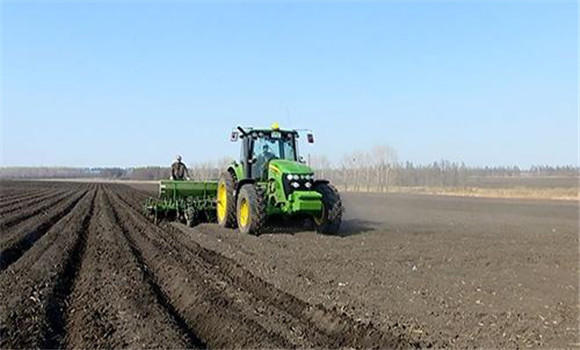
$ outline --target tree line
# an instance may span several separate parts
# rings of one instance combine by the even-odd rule
[[[327,156],[308,156],[308,163],[315,169],[317,177],[326,179],[345,190],[387,192],[391,186],[414,187],[420,186],[431,187],[465,187],[470,185],[473,178],[502,177],[578,176],[580,167],[571,165],[562,166],[536,165],[523,169],[517,166],[468,166],[462,162],[454,162],[447,160],[440,160],[427,164],[418,164],[408,161],[400,162],[395,148],[387,145],[380,145],[366,151],[356,151],[343,155],[338,162],[331,162]],[[169,179],[171,171],[169,166],[148,166],[131,168],[109,167],[81,168],[57,167],[0,167],[0,178],[18,179],[57,178],[92,178],[130,180],[150,180]],[[217,179],[221,171],[232,159],[227,157],[214,161],[197,162],[188,164],[189,176],[192,180],[204,180]]]
[[[393,147],[386,145],[380,145],[366,151],[356,151],[343,155],[338,163],[333,164],[326,156],[315,156],[309,157],[311,166],[316,169],[318,174],[345,190],[360,191],[388,192],[390,186],[409,187],[476,187],[480,185],[476,180],[484,178],[523,178],[552,176],[567,177],[578,177],[580,168],[572,165],[559,166],[543,165],[535,165],[523,170],[518,166],[468,166],[463,162],[455,162],[443,159],[427,164],[419,164],[408,161],[400,162],[397,153]]]

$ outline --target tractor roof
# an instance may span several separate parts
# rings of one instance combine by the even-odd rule
[[[267,133],[274,132],[290,133],[294,133],[298,132],[296,130],[286,129],[274,129],[276,130],[269,128],[246,128],[244,129],[248,132],[252,132],[256,131],[257,132],[269,132]]]
[[[275,131],[285,133],[292,133],[296,134],[298,132],[297,130],[287,129],[280,129],[279,124],[277,123],[273,123],[270,128],[266,128],[260,127],[256,128],[252,127],[242,127],[242,129],[248,133],[253,132],[265,132],[269,133]]]

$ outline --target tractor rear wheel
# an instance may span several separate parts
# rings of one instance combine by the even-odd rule
[[[240,232],[244,234],[248,234],[258,235],[266,224],[266,203],[262,189],[252,184],[246,184],[241,187],[238,197],[237,206],[237,221]]]
[[[234,194],[234,190],[235,182],[234,178],[230,172],[226,171],[221,174],[218,184],[217,201],[217,217],[219,225],[226,228],[234,228],[236,225],[236,206]]]
[[[322,203],[323,207],[321,213],[318,215],[314,215],[312,219],[317,232],[327,234],[336,234],[339,230],[342,218],[342,213],[343,211],[341,199],[337,189],[333,186],[327,183],[320,183],[315,185],[314,190],[322,195]]]

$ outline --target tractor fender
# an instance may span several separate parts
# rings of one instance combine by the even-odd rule
[[[242,166],[238,163],[234,161],[234,162],[229,165],[227,169],[227,171],[231,173],[237,181],[239,179],[244,178],[244,175]]]
[[[318,179],[313,182],[313,187],[314,187],[319,184],[327,184],[331,183],[328,181],[330,180]]]
[[[247,179],[240,180],[236,182],[235,189],[235,199],[237,203],[237,199],[239,192],[239,191],[243,185],[250,183],[255,183],[256,181],[256,180],[251,178],[247,178]]]

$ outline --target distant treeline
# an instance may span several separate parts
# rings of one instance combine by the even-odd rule
[[[5,179],[102,179],[125,180],[153,180],[166,179],[170,178],[171,171],[171,167],[152,166],[128,168],[112,167],[79,168],[69,167],[4,167],[0,168],[0,178]],[[215,179],[219,177],[220,170],[227,164],[222,160],[217,163],[213,162],[208,162],[198,163],[190,166],[188,171],[190,178],[194,179],[203,180]]]
[[[502,177],[503,178],[533,178],[551,176],[576,177],[580,174],[578,166],[561,166],[539,165],[524,169],[514,166],[477,167],[467,166],[462,162],[453,162],[446,160],[436,161],[430,164],[418,164],[411,162],[399,162],[395,149],[389,146],[377,146],[368,151],[357,151],[343,156],[338,163],[333,163],[325,156],[310,156],[307,160],[317,173],[317,177],[326,179],[345,190],[387,192],[390,186],[414,187],[418,186],[439,187],[465,187],[474,185],[473,179]],[[8,167],[0,168],[0,178],[9,179],[95,178],[129,180],[155,180],[170,178],[170,167],[149,166],[147,167],[121,168],[108,167],[104,168],[31,167]],[[213,162],[200,162],[188,165],[190,178],[197,180],[218,179],[221,170],[232,160],[228,158],[223,158]],[[571,181],[572,185],[577,186],[577,181]]]
[[[570,166],[534,166],[527,169],[522,169],[516,166],[490,167],[470,167],[462,163],[443,160],[424,165],[409,162],[401,163],[384,162],[372,163],[354,162],[333,166],[323,160],[312,157],[311,164],[316,170],[319,177],[327,179],[346,189],[358,190],[375,189],[381,191],[387,191],[389,186],[425,186],[448,187],[461,187],[469,185],[471,178],[494,177],[512,177],[571,176],[578,176],[579,171],[578,167]],[[170,177],[170,168],[157,166],[130,168],[80,168],[58,167],[5,167],[0,169],[0,178],[9,179],[57,179],[94,178],[128,180],[153,180],[166,179]],[[190,178],[198,180],[218,179],[221,168],[210,162],[190,165],[189,170]]]
[[[446,160],[440,160],[426,165],[416,164],[411,162],[378,164],[360,164],[356,166],[347,166],[324,168],[318,168],[318,172],[321,176],[331,181],[345,190],[387,192],[391,186],[408,187],[480,187],[484,182],[480,180],[487,178],[498,178],[525,179],[549,177],[569,177],[578,178],[579,168],[571,166],[561,166],[553,167],[549,166],[533,167],[526,169],[522,169],[516,166],[494,167],[470,167],[461,162],[453,162]],[[505,181],[505,187],[527,184],[529,182],[511,181]],[[563,187],[578,186],[578,180],[563,182]]]
[[[478,186],[482,183],[473,179],[482,178],[502,177],[515,178],[523,178],[553,176],[570,177],[578,177],[580,168],[576,166],[559,166],[541,165],[533,166],[528,169],[522,169],[517,166],[496,166],[492,167],[468,166],[461,162],[454,162],[447,160],[436,161],[429,164],[418,164],[411,162],[399,162],[396,150],[392,147],[387,145],[380,145],[366,151],[356,151],[343,155],[338,164],[331,163],[326,156],[316,156],[310,157],[310,163],[317,170],[319,174],[345,190],[387,192],[390,186],[415,187],[461,187]],[[570,183],[577,187],[577,181],[565,182]],[[510,183],[505,186],[513,186],[514,181]]]
[[[150,167],[128,168],[119,168],[115,167],[105,168],[84,168],[62,167],[3,167],[0,171],[0,178],[9,179],[60,179],[91,178],[137,180],[156,180],[170,177],[170,167],[164,167],[152,166]]]

